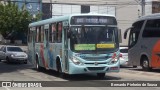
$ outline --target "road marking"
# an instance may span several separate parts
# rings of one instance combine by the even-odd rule
[[[12,90],[7,87],[3,87],[7,90]]]

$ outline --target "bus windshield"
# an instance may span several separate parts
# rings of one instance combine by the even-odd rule
[[[106,51],[112,52],[116,50],[118,47],[118,42],[117,27],[101,26],[81,26],[83,27],[72,26],[71,29],[70,46],[72,51],[85,53],[86,52],[93,53],[91,52],[95,53],[96,51],[96,53],[105,52],[106,54]]]

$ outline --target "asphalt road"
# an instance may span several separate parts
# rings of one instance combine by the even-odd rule
[[[56,81],[53,86],[59,85],[60,86],[58,87],[51,87],[33,88],[15,88],[1,87],[0,90],[40,90],[45,90],[43,89],[50,90],[54,90],[52,89],[59,90],[83,90],[90,90],[88,89],[95,90],[117,90],[115,89],[124,90],[129,90],[127,89],[134,90],[138,90],[136,89],[143,90],[151,90],[151,89],[155,90],[159,90],[160,88],[158,87],[105,87],[95,87],[98,85],[101,84],[100,81],[106,82],[113,81],[119,82],[120,81],[160,81],[160,70],[153,70],[152,72],[148,72],[142,71],[143,70],[139,67],[140,68],[131,68],[129,67],[125,68],[121,68],[121,71],[118,73],[106,73],[106,77],[102,79],[97,78],[96,75],[75,75],[69,76],[65,78],[61,78],[55,71],[51,70],[45,70],[39,71],[35,70],[33,66],[30,64],[20,64],[18,63],[8,64],[3,61],[1,62],[0,63],[0,81],[41,81],[39,82],[46,81]],[[82,82],[74,83],[73,82],[73,87],[66,87],[66,85],[68,85],[63,82],[62,85],[57,84],[59,83],[58,81],[70,81],[71,82],[77,81],[81,81]],[[89,85],[96,86],[94,87],[74,87],[74,84],[75,85],[79,84],[77,85],[88,86],[86,85],[91,86]]]

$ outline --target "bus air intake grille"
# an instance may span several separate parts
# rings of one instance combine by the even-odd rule
[[[84,64],[95,65],[95,63],[94,63],[86,63]],[[103,62],[105,63],[97,63],[98,65],[101,64],[107,64],[107,62]]]
[[[88,70],[93,71],[100,70],[104,70],[106,68],[104,67],[87,67]]]
[[[104,57],[83,57],[84,60],[91,61],[103,61],[108,59],[112,57],[106,56]]]

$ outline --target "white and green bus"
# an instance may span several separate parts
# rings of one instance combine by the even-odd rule
[[[98,14],[73,14],[75,15],[62,16],[45,20],[40,21],[29,24],[28,39],[28,54],[30,62],[34,64],[38,70],[41,68],[51,69],[60,72],[58,73],[73,74],[96,73],[98,77],[104,77],[106,72],[119,72],[119,65],[120,67],[119,60],[119,31],[117,27],[117,21],[115,17],[110,15]]]

